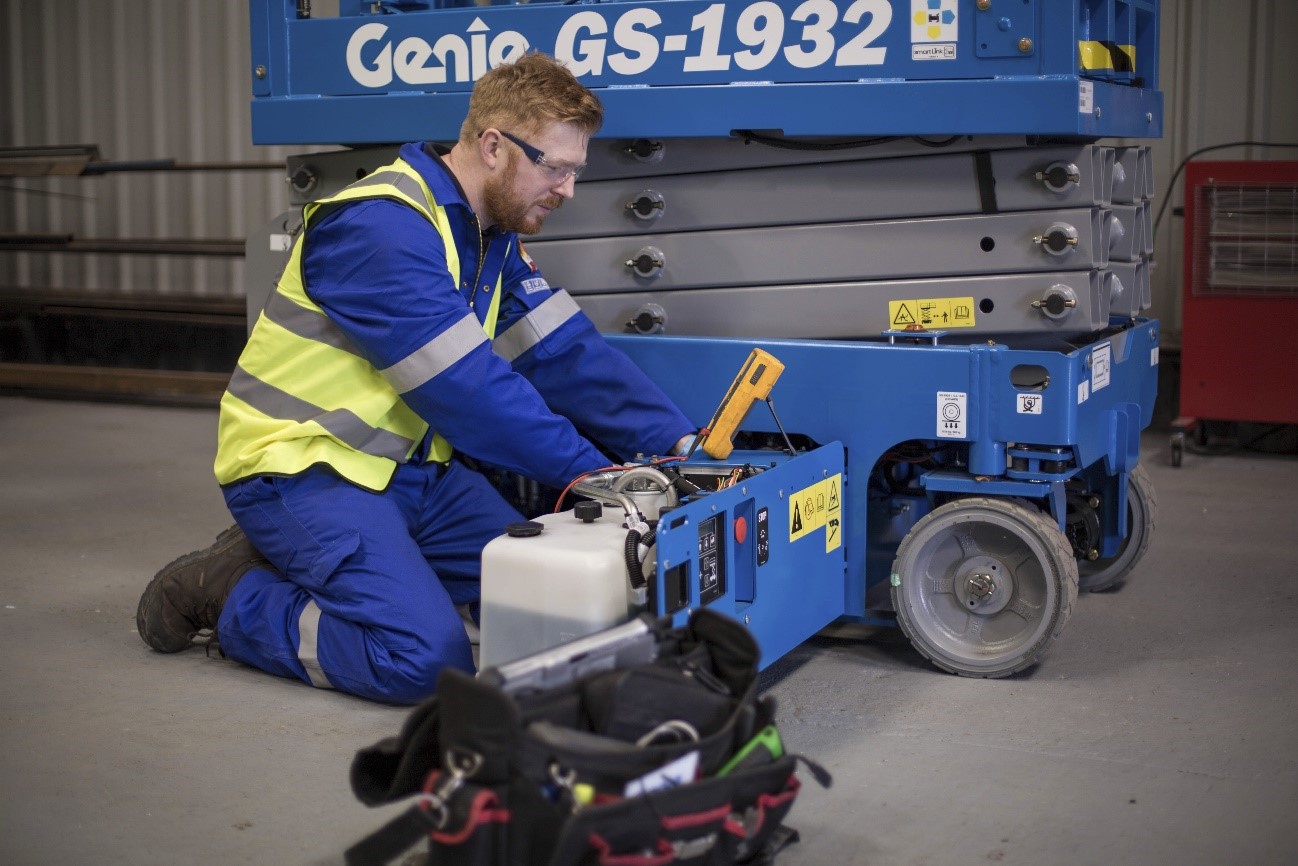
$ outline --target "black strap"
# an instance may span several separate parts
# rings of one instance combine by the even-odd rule
[[[994,177],[990,151],[975,151],[973,155],[975,164],[975,170],[979,193],[981,209],[984,214],[992,214],[999,213],[995,189],[996,182]]]
[[[773,866],[776,856],[788,847],[801,840],[798,831],[785,825],[781,824],[772,834],[763,848],[740,862],[744,866]]]
[[[434,829],[429,812],[416,804],[346,850],[345,859],[347,866],[384,866],[407,851]]]
[[[810,772],[813,778],[822,788],[827,789],[831,788],[833,782],[832,775],[823,766],[801,754],[795,754],[791,756],[806,766]]]

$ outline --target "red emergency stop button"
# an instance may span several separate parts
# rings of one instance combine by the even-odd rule
[[[735,519],[734,526],[734,536],[737,544],[743,544],[746,540],[748,529],[746,519],[740,516]]]

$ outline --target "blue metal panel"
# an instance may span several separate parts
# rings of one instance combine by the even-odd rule
[[[987,398],[994,417],[988,431],[993,440],[1072,446],[1080,467],[1106,459],[1115,471],[1135,467],[1129,432],[1116,439],[1112,432],[1121,424],[1126,431],[1143,429],[1150,423],[1156,395],[1159,323],[1153,320],[1071,351],[1021,349],[991,354],[991,385]],[[1046,369],[1051,385],[1037,395],[1042,401],[1039,414],[1019,410],[1019,394],[1037,394],[1011,385],[1013,368],[1035,364]]]
[[[703,604],[700,591],[700,527],[714,517],[724,566],[724,593],[706,604],[713,610],[745,622],[761,648],[764,668],[843,615],[844,548],[839,526],[822,525],[796,538],[791,537],[791,503],[796,495],[830,479],[843,479],[843,447],[835,442],[792,459],[769,452],[732,452],[726,464],[776,465],[734,486],[702,497],[665,514],[657,530],[657,577],[658,609],[666,611],[665,574],[684,567],[689,595],[674,616],[678,624],[686,622],[689,612]],[[755,547],[755,516],[764,510],[769,521],[769,547],[760,560]],[[748,582],[735,578],[747,573]],[[743,528],[735,531],[739,517]]]
[[[980,58],[1017,57],[1024,54],[1023,39],[1032,40],[1036,35],[1035,21],[1037,13],[1034,0],[1025,0],[1018,4],[1001,3],[988,10],[988,14],[976,15],[974,29],[974,54]]]
[[[250,61],[252,65],[252,86],[254,98],[254,112],[259,99],[263,100],[275,93],[286,94],[287,90],[284,86],[277,89],[272,86],[276,75],[286,68],[286,46],[284,36],[288,27],[283,8],[272,2],[250,2]],[[258,143],[257,133],[254,122],[254,142]]]
[[[1000,467],[970,467],[969,474],[1008,478],[1005,463],[1007,442],[1058,447],[1073,458],[1073,473],[1094,465],[1107,476],[1135,466],[1132,439],[1150,422],[1157,384],[1158,322],[1146,320],[1080,347],[1018,348],[1000,344],[941,345],[862,342],[722,339],[619,335],[608,338],[653,377],[697,424],[704,425],[752,347],[761,347],[786,365],[771,396],[784,428],[820,443],[841,442],[847,451],[843,521],[847,570],[843,602],[844,614],[865,616],[867,587],[887,579],[887,573],[867,573],[867,499],[863,489],[874,465],[890,448],[909,440],[967,443],[970,453],[1000,454]],[[963,436],[951,438],[940,426],[938,394],[965,394]],[[1042,390],[1018,388],[1009,379],[1014,368],[1034,364],[1046,369],[1050,381]],[[743,429],[776,433],[779,428],[762,406],[750,412]],[[1019,393],[1037,397],[1040,414],[1021,411]]]
[[[684,0],[579,4],[536,3],[419,10],[411,3],[403,14],[368,14],[371,4],[346,4],[338,18],[297,19],[295,0],[252,0],[254,86],[253,129],[257,144],[362,143],[456,138],[472,84],[485,70],[532,48],[564,58],[584,82],[598,92],[608,110],[604,136],[708,137],[729,135],[734,128],[780,130],[790,135],[897,135],[1002,134],[1155,137],[1161,134],[1162,96],[1156,91],[1156,9],[1151,0],[1075,0],[1066,14],[1028,2],[1010,15],[978,9],[975,0]],[[1096,18],[1121,20],[1129,38],[1154,45],[1136,56],[1141,68],[1116,84],[1110,72],[1094,75],[1079,69],[1078,40],[1092,38]]]

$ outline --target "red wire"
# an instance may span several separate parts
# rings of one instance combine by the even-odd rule
[[[610,466],[586,472],[576,477],[562,490],[557,499],[554,513],[558,513],[561,509],[562,503],[564,499],[573,486],[589,476],[605,472],[616,471],[624,472],[636,467],[624,466]],[[656,466],[672,462],[685,460],[687,455],[676,455],[657,459],[645,465]]]
[[[557,500],[554,512],[557,513],[561,510],[562,501],[575,484],[579,483],[583,479],[592,475],[609,471],[616,471],[627,467],[610,466],[599,469],[588,471],[572,479],[568,484],[561,492]]]

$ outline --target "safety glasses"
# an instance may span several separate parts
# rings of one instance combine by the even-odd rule
[[[537,166],[551,183],[556,185],[564,182],[571,176],[575,181],[586,168],[586,164],[572,165],[557,164],[546,161],[544,152],[518,137],[503,130],[499,130],[501,135],[519,147],[530,162]]]

